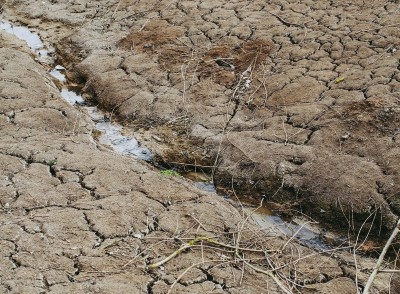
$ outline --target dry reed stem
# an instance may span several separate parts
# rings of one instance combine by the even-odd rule
[[[363,294],[368,294],[370,293],[370,289],[379,271],[379,269],[390,246],[396,237],[400,230],[399,228],[400,224],[400,219],[399,219],[396,226],[393,231],[391,235],[387,241],[382,251],[374,268],[364,288]]]

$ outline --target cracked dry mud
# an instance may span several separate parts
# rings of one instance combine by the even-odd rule
[[[20,42],[2,33],[0,37],[2,47],[0,51],[1,76],[0,85],[1,92],[0,195],[0,289],[1,293],[131,293],[166,293],[180,276],[187,271],[174,288],[173,293],[279,293],[279,289],[269,277],[247,270],[243,277],[240,263],[226,262],[228,257],[208,248],[185,252],[159,269],[152,271],[146,268],[150,263],[162,259],[178,248],[181,240],[199,235],[217,235],[219,239],[232,246],[232,236],[243,220],[237,210],[220,198],[197,189],[184,179],[166,177],[145,163],[115,154],[95,142],[91,136],[93,125],[87,115],[64,102],[44,68],[35,62],[27,49],[22,47]],[[281,253],[270,255],[277,265],[290,264],[283,272],[298,283],[308,285],[304,292],[324,291],[328,294],[331,288],[341,287],[344,293],[355,290],[352,255],[338,252],[336,259],[324,254],[311,266],[309,261],[315,252],[293,242]],[[251,224],[247,224],[241,238],[249,243],[255,234],[262,234],[259,241],[267,248],[278,248],[287,241],[256,230]],[[367,272],[358,274],[360,283],[364,283],[375,260],[358,257],[358,266]],[[376,290],[387,291],[389,286],[388,276],[384,274],[378,278]],[[306,257],[292,265],[289,259]]]
[[[218,165],[214,175],[217,184],[230,187],[233,178],[235,188],[245,194],[265,195],[272,200],[296,205],[325,221],[358,227],[374,210],[379,212],[377,225],[390,230],[399,214],[400,123],[399,18],[400,8],[397,1],[220,1],[82,1],[20,1],[0,1],[3,19],[36,28],[44,40],[54,43],[60,61],[69,71],[68,76],[85,85],[82,91],[102,108],[111,112],[164,161],[214,166]],[[166,293],[178,278],[173,293],[280,293],[272,278],[248,269],[242,278],[242,264],[221,261],[216,265],[208,261],[223,258],[214,250],[189,250],[152,272],[146,266],[169,255],[182,244],[176,239],[214,232],[225,243],[233,244],[232,236],[243,219],[230,204],[194,187],[183,179],[165,177],[146,164],[111,152],[92,139],[93,124],[85,114],[65,103],[43,67],[35,62],[29,50],[20,41],[1,33],[0,180],[0,293]],[[375,261],[357,256],[357,269],[352,255],[341,252],[302,259],[293,264],[288,261],[315,252],[292,242],[282,254],[272,254],[275,265],[290,264],[281,273],[302,286],[297,290],[307,293],[356,293],[355,280],[362,288]],[[388,292],[390,275],[379,274],[374,292]],[[268,237],[268,232],[260,242],[269,248],[279,248],[286,240]],[[251,240],[255,228],[248,223],[242,240]],[[391,292],[399,291],[394,277]]]
[[[217,185],[231,187],[232,178],[237,191],[255,197],[265,195],[269,200],[281,202],[305,211],[324,221],[351,227],[356,231],[369,215],[377,211],[382,221],[375,226],[391,229],[399,212],[399,133],[400,127],[399,96],[399,5],[395,1],[265,1],[171,1],[19,1],[5,2],[3,12],[7,17],[40,29],[42,37],[54,43],[63,64],[77,80],[84,83],[84,91],[103,108],[113,113],[165,162],[218,166],[213,176]]]

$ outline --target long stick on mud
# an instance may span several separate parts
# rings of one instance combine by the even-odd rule
[[[368,294],[370,293],[370,289],[378,272],[380,267],[389,248],[391,244],[397,235],[400,231],[399,227],[400,225],[400,219],[399,219],[396,226],[387,242],[386,243],[381,253],[372,273],[371,274],[366,284],[364,289],[363,294]]]

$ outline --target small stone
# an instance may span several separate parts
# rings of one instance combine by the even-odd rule
[[[162,142],[163,140],[159,137],[155,135],[152,135],[152,138],[158,142]]]
[[[348,133],[344,134],[341,138],[344,140],[348,140],[346,139],[350,138],[350,135],[351,134]]]
[[[138,239],[142,239],[143,237],[144,236],[140,233],[137,233],[132,236]]]

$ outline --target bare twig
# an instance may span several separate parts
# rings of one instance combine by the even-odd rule
[[[394,249],[396,253],[396,256],[393,267],[394,267],[395,270],[397,268],[397,264],[399,256],[399,251],[397,251]],[[389,285],[391,285],[392,281],[393,278],[395,273],[392,273],[389,280]],[[389,294],[391,294],[391,287],[389,287]]]
[[[252,214],[248,214],[244,220],[243,221],[240,229],[237,236],[235,250],[235,255],[238,255],[239,253],[239,246],[242,232],[245,224],[248,220],[251,215]],[[263,199],[261,199],[259,206],[255,209],[252,211],[254,212],[258,210],[258,209],[262,207]]]
[[[358,232],[355,243],[353,252],[353,256],[355,265],[355,282],[357,286],[358,284],[358,267],[356,253],[359,248],[363,245],[368,237],[369,234],[372,227],[372,224],[369,231],[367,235],[358,248],[357,246],[358,240],[360,236],[362,230],[364,226],[367,222],[369,218],[373,215],[374,215],[373,221],[374,221],[376,214],[377,210],[376,210],[370,214],[364,221]],[[357,293],[359,293],[359,289],[357,287]]]
[[[264,270],[254,266],[247,261],[243,259],[241,259],[243,258],[239,255],[236,256],[245,264],[256,272],[265,274],[272,278],[274,281],[283,292],[287,294],[292,294],[292,292],[285,287],[281,282],[277,276],[271,270],[269,271]]]
[[[286,146],[288,142],[288,135],[285,124],[285,121],[282,117],[282,123],[285,136],[285,137],[284,145]]]
[[[312,222],[308,221],[304,223],[300,226],[300,227],[285,243],[281,248],[281,251],[283,251],[286,247],[296,236],[303,228],[305,226],[310,223]]]
[[[191,248],[191,247],[199,241],[204,240],[204,237],[197,237],[182,246],[164,259],[160,261],[149,265],[148,268],[153,269],[151,268],[156,268],[161,266],[181,253],[187,249]]]
[[[304,28],[304,26],[299,24],[293,23],[291,23],[287,21],[278,15],[271,12],[269,13],[274,16],[282,23],[287,26],[294,26],[302,28]]]
[[[205,263],[219,262],[223,262],[223,260],[212,260],[208,261],[204,261],[194,264],[190,266],[184,271],[178,277],[170,287],[167,293],[168,294],[170,294],[175,285],[179,282],[186,273],[191,269],[197,266],[201,265]]]
[[[203,224],[201,223],[199,219],[198,219],[192,214],[187,214],[194,219],[199,225],[199,228],[200,226],[203,230],[208,232],[209,230],[205,228]]]
[[[236,251],[245,251],[260,252],[265,252],[265,250],[259,250],[246,248],[242,248],[238,246],[232,246],[215,240],[209,237],[203,236],[198,236],[193,239],[187,243],[183,245],[177,250],[162,260],[158,262],[149,265],[148,268],[156,268],[161,266],[169,261],[187,249],[188,249],[197,245],[195,244],[202,241],[210,242],[209,243],[228,248],[233,249]],[[268,252],[275,252],[274,250],[270,251],[268,249]]]
[[[195,164],[186,163],[174,162],[167,162],[170,164],[180,165],[189,166],[204,168],[215,168],[218,167],[214,165],[210,166]]]
[[[378,272],[383,273],[400,273],[400,270],[390,269],[381,269],[383,270],[378,270]]]
[[[291,264],[295,264],[302,260],[309,258],[326,253],[330,252],[339,251],[337,250],[349,249],[353,247],[351,246],[344,246],[346,247],[342,247],[325,250],[318,252],[313,253],[305,256],[300,257],[285,264],[274,268],[275,271],[286,267],[290,265]]]
[[[213,183],[215,183],[214,178],[216,170],[216,168],[217,168],[219,164],[218,165],[219,158],[221,151],[222,144],[223,138],[223,136],[222,135],[220,141],[218,145],[218,149],[216,157],[214,163],[214,168],[213,166],[212,171],[211,178]],[[225,130],[222,131],[225,132]]]
[[[378,272],[381,265],[384,260],[384,258],[392,242],[393,242],[400,230],[399,229],[400,223],[400,219],[399,219],[391,235],[387,241],[383,249],[375,266],[366,284],[364,289],[363,294],[368,294],[370,293],[370,289]]]
[[[121,0],[120,0],[117,5],[111,17],[111,19],[114,19],[114,17],[116,13],[117,12],[121,2]]]

